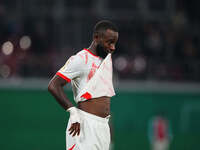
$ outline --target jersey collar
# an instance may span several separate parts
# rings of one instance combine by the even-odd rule
[[[83,49],[87,51],[90,53],[90,54],[94,56],[99,58],[100,57],[92,53],[89,49],[85,48]]]

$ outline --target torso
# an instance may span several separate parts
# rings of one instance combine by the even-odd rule
[[[102,61],[103,60],[99,57],[94,55],[86,49],[85,49],[78,54],[84,61],[84,70],[81,77],[74,80],[78,86],[76,90],[77,93],[76,94],[81,91],[90,79],[92,78],[96,71],[99,67]],[[78,104],[78,108],[84,111],[101,117],[105,117],[109,115],[110,113],[110,98],[108,97],[101,97],[99,98],[95,98],[85,101],[79,101]]]
[[[102,117],[107,117],[110,113],[110,97],[102,96],[104,97],[92,98],[87,100],[83,100],[78,97],[81,92],[85,87],[89,81],[93,76],[100,66],[103,60],[99,57],[93,54],[89,51],[90,50],[85,49],[75,54],[77,55],[72,56],[62,69],[61,68],[60,73],[67,77],[71,79],[71,83],[75,102],[78,103],[78,108],[89,113]],[[70,63],[72,63],[71,67]]]
[[[104,118],[110,115],[110,98],[108,97],[102,97],[98,98],[94,98],[86,101],[80,102],[78,104],[78,108],[89,113],[99,116]]]
[[[110,113],[110,97],[111,97],[115,94],[113,90],[112,83],[109,82],[105,80],[99,81],[102,84],[108,85],[111,87],[106,87],[106,90],[101,88],[100,89],[96,88],[101,92],[98,96],[87,97],[82,97],[84,94],[84,89],[86,88],[93,76],[96,72],[100,66],[103,61],[103,59],[93,54],[89,51],[89,50],[85,49],[76,54],[76,55],[71,56],[62,68],[58,71],[58,75],[60,76],[68,82],[72,81],[71,82],[72,88],[75,102],[78,104],[78,108],[89,113],[102,117],[107,117]],[[111,79],[108,81],[112,81],[112,75],[108,74],[108,71],[105,70],[105,74],[107,75],[107,79]],[[102,65],[106,68],[103,69],[110,69],[109,66]],[[100,85],[95,85],[101,87],[103,87]],[[112,65],[111,63],[109,64],[108,62],[108,65]],[[104,92],[101,91],[103,90]]]

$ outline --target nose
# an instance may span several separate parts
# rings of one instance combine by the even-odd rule
[[[116,50],[115,49],[115,45],[113,44],[111,44],[110,49],[112,51]]]

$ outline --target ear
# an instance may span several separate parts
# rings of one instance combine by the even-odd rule
[[[97,42],[99,41],[100,37],[98,33],[94,33],[93,36],[93,40]]]

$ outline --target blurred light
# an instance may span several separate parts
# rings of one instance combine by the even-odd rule
[[[2,52],[6,55],[8,55],[12,54],[12,53],[14,49],[14,48],[13,44],[9,41],[5,42],[2,46]]]
[[[29,48],[30,48],[31,44],[31,40],[29,36],[23,36],[20,40],[19,44],[21,49],[26,50]]]
[[[4,78],[8,78],[11,72],[11,70],[9,66],[7,65],[3,65],[1,66],[0,67],[0,75]]]
[[[122,71],[123,70],[127,67],[128,63],[127,59],[126,58],[121,56],[121,57],[116,58],[114,62],[115,67],[118,71]]]
[[[138,56],[134,59],[133,64],[133,68],[134,70],[133,71],[137,73],[143,72],[146,68],[146,59],[145,61],[144,57],[140,56]]]

